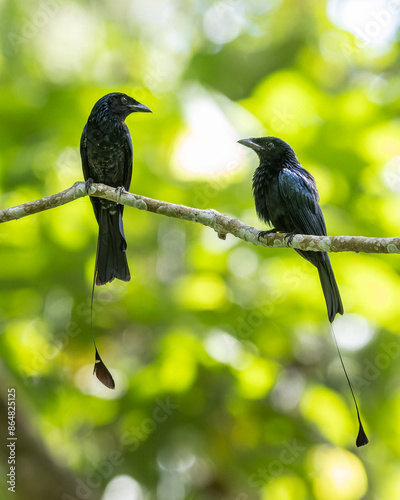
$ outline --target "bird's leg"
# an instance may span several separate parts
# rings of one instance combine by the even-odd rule
[[[288,247],[289,246],[290,246],[294,237],[297,233],[293,231],[289,233],[284,237],[284,240]]]
[[[260,240],[260,238],[265,238],[265,236],[269,234],[276,233],[277,231],[276,227],[266,231],[259,231],[258,236],[258,240]]]
[[[94,182],[95,181],[91,178],[88,178],[85,182],[85,188],[88,194],[89,194],[89,191],[91,187]]]
[[[121,197],[121,195],[125,192],[127,191],[125,190],[124,186],[120,186],[114,189],[117,189],[115,190],[119,192],[119,200]]]

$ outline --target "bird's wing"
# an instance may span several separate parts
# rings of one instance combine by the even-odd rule
[[[311,175],[303,169],[283,168],[279,174],[279,191],[285,203],[288,212],[292,219],[295,232],[301,234],[321,235],[326,235],[326,228],[324,218],[318,202],[318,195],[314,180]]]
[[[87,155],[87,125],[85,125],[85,126],[82,133],[80,144],[80,151],[82,164],[82,168],[85,181],[90,177],[89,170],[88,160]]]
[[[123,185],[126,191],[129,191],[131,180],[132,175],[133,153],[133,149],[131,137],[128,129],[126,126],[126,139],[124,145],[125,150],[124,161],[124,176]]]
[[[90,168],[87,153],[87,123],[83,130],[81,138],[80,147],[80,151],[82,164],[82,168],[85,181],[91,177],[90,172]],[[89,197],[93,206],[94,211],[97,222],[99,222],[99,214],[100,206],[99,208],[100,202],[98,198]]]

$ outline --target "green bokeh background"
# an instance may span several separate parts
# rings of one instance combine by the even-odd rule
[[[1,498],[29,499],[230,500],[394,500],[400,497],[400,368],[400,262],[397,255],[333,254],[332,261],[347,314],[334,322],[343,355],[356,392],[370,444],[358,450],[355,446],[357,427],[354,408],[329,329],[323,297],[315,269],[291,250],[257,248],[229,236],[225,242],[201,225],[127,208],[124,217],[132,282],[118,282],[96,289],[94,324],[100,352],[116,379],[116,391],[105,390],[92,375],[93,351],[90,328],[90,294],[98,229],[88,198],[0,226],[0,264]],[[199,0],[131,0],[95,2],[0,0],[0,209],[59,192],[82,178],[79,153],[80,133],[96,100],[109,91],[124,91],[150,107],[154,115],[134,115],[126,119],[136,148],[131,192],[175,203],[218,210],[262,229],[255,216],[250,179],[258,159],[235,142],[242,137],[277,135],[291,144],[303,165],[316,177],[329,235],[397,236],[400,231],[400,90],[398,29],[400,9],[396,2],[332,0],[328,3],[309,0],[229,0],[218,2]],[[6,402],[9,386],[17,391],[17,493],[7,493]]]

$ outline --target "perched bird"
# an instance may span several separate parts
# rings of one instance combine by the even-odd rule
[[[311,174],[301,166],[292,148],[280,138],[271,137],[263,138],[244,139],[237,142],[254,150],[260,158],[260,164],[253,175],[253,191],[257,213],[260,219],[273,227],[270,231],[262,231],[260,236],[277,231],[291,234],[327,235],[324,218],[318,202],[319,198],[315,180]],[[329,319],[332,323],[337,313],[343,314],[343,305],[328,254],[324,252],[318,252],[295,250],[303,257],[317,267],[326,303]]]
[[[132,173],[133,151],[131,137],[125,121],[128,115],[134,112],[152,112],[149,108],[123,93],[110,93],[101,98],[94,106],[82,133],[80,148],[84,178],[88,182],[103,183],[110,186],[123,188],[129,190]],[[90,197],[99,227],[95,276],[97,285],[102,285],[111,281],[115,278],[125,281],[130,281],[130,273],[125,253],[127,246],[122,223],[123,205],[99,198]]]
[[[292,148],[284,141],[275,137],[264,137],[238,140],[239,143],[254,150],[259,157],[260,163],[253,176],[253,191],[257,213],[260,219],[274,228],[272,230],[259,232],[259,238],[273,232],[283,232],[289,234],[289,244],[295,234],[305,234],[323,236],[327,234],[324,218],[318,202],[319,198],[315,180],[311,174],[301,166]],[[343,305],[328,254],[324,252],[295,250],[317,268],[326,304],[329,321],[333,322],[337,314],[343,314]],[[368,444],[368,440],[363,430],[359,415],[357,404],[339,351],[340,358],[356,405],[360,429],[357,441],[357,446]]]
[[[105,184],[117,188],[129,190],[132,174],[133,152],[131,137],[125,119],[133,112],[152,112],[149,108],[125,94],[114,92],[106,95],[96,102],[90,114],[82,134],[80,146],[83,173],[88,190],[92,182]],[[130,273],[126,256],[126,250],[127,246],[125,238],[122,219],[124,205],[96,197],[90,197],[99,228],[93,287],[92,292],[91,311],[93,311],[93,304],[94,284],[103,285],[110,282],[115,278],[125,281],[130,281]],[[115,385],[111,375],[101,359],[93,336],[95,351],[95,372],[98,379],[106,386],[113,389]]]

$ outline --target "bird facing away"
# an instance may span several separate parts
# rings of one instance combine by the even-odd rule
[[[131,137],[125,121],[128,115],[134,112],[152,112],[149,108],[123,93],[110,93],[101,98],[94,106],[82,133],[80,148],[84,178],[88,182],[102,183],[114,187],[129,190],[132,173],[133,151]],[[130,281],[130,273],[126,257],[126,250],[127,246],[122,222],[123,206],[114,202],[94,197],[90,197],[99,228],[95,275],[97,285],[104,285],[115,278],[125,281]]]
[[[133,112],[152,112],[149,108],[125,94],[116,92],[105,95],[94,105],[82,134],[80,148],[84,178],[88,189],[92,182],[101,183],[117,188],[129,190],[132,174],[133,152],[131,137],[125,119]],[[130,273],[126,256],[126,250],[127,246],[125,238],[122,219],[124,206],[114,202],[99,198],[90,197],[99,228],[91,306],[91,320],[93,309],[94,284],[103,285],[110,282],[115,278],[125,281],[130,281]],[[95,347],[95,366],[94,371],[97,377],[103,384],[112,389],[116,386],[110,373],[102,361],[98,352],[93,332],[93,321],[92,326],[92,334]]]
[[[254,150],[259,157],[260,163],[253,176],[253,191],[257,213],[260,219],[274,228],[268,231],[260,231],[259,237],[277,231],[289,234],[289,243],[295,234],[305,234],[323,236],[327,234],[324,218],[318,202],[319,198],[315,180],[311,174],[301,166],[292,148],[284,141],[275,137],[263,137],[238,140],[239,143]],[[324,252],[295,250],[317,268],[325,300],[330,324],[334,321],[336,314],[343,314],[343,305],[328,254]],[[356,443],[358,447],[368,443],[360,418],[357,404],[335,337],[335,342],[340,358],[356,407],[359,424],[359,432]]]
[[[260,164],[253,175],[253,191],[257,213],[260,219],[273,227],[270,231],[261,232],[261,236],[270,232],[283,232],[293,234],[306,234],[322,236],[327,234],[324,218],[318,202],[319,198],[315,180],[311,174],[301,166],[292,148],[284,141],[275,137],[241,139],[239,143],[254,150],[260,158]],[[343,305],[328,254],[324,252],[318,252],[295,250],[303,257],[315,266],[318,270],[328,312],[329,321],[333,322],[336,314],[343,314]]]

